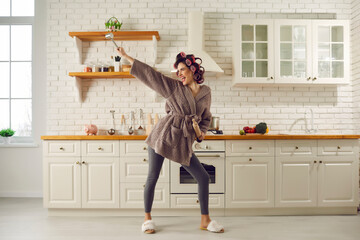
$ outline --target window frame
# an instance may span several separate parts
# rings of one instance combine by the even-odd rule
[[[35,27],[36,19],[36,6],[39,0],[34,0],[34,16],[0,16],[0,25],[5,25],[10,27],[9,31],[11,32],[11,26],[18,25],[31,25],[32,29],[32,56],[30,61],[24,61],[27,62],[31,62],[31,97],[27,98],[19,98],[22,99],[31,99],[31,132],[30,136],[13,136],[11,144],[6,146],[5,147],[17,147],[15,146],[24,147],[38,147],[34,140],[34,74],[35,70],[34,55],[36,46],[35,39],[35,33],[36,25]],[[3,62],[9,62],[9,71],[10,69],[9,75],[11,80],[11,54],[9,60],[10,61],[0,61]],[[9,118],[11,127],[11,107],[9,108],[10,120]],[[3,99],[7,99],[11,102],[11,92],[8,98],[0,98]],[[10,13],[11,15],[12,0],[10,0]],[[10,38],[10,42],[9,46],[11,49],[11,35]],[[4,147],[5,144],[0,144],[1,147]],[[11,85],[10,84],[9,91],[11,91]],[[13,62],[18,62],[17,60]],[[11,103],[8,104],[11,106]]]

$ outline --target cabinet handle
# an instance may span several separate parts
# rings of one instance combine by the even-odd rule
[[[143,150],[147,150],[147,147],[144,147]]]
[[[146,162],[148,160],[144,158],[143,161],[144,162]]]
[[[252,161],[252,158],[250,158],[249,161]]]
[[[78,161],[75,163],[78,165],[81,163]]]
[[[196,200],[196,203],[199,203],[199,200]]]
[[[319,161],[320,165],[322,162],[323,161]]]
[[[86,162],[84,161],[82,161],[82,164],[86,164]]]
[[[299,149],[298,145],[297,147],[296,145],[295,149]]]
[[[317,161],[314,161],[314,163],[317,163]]]
[[[341,149],[341,147],[339,146],[337,146],[337,149]]]
[[[58,148],[62,151],[65,149],[62,147]]]
[[[249,147],[249,150],[252,150],[252,147]]]
[[[308,81],[311,80],[311,77],[308,77],[307,79]]]
[[[314,81],[318,79],[315,77],[312,79]]]
[[[271,75],[270,79],[273,80],[274,79]]]
[[[209,146],[207,145],[205,145],[205,149],[208,150],[209,148]]]
[[[99,152],[100,151],[104,149],[102,147],[98,147]]]
[[[145,188],[145,184],[144,183],[143,188]]]

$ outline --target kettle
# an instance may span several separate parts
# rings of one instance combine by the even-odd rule
[[[219,124],[220,118],[218,117],[211,117],[210,126],[209,125],[209,130],[219,130]]]

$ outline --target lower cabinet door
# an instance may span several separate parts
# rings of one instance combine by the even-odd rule
[[[43,163],[43,202],[45,208],[81,208],[81,168],[80,157],[52,157],[50,158],[44,158]]]
[[[120,208],[119,191],[119,158],[113,157],[83,157],[81,162],[82,174],[82,208]]]
[[[120,204],[121,208],[144,208],[144,193],[145,183],[120,183]],[[158,182],[155,189],[153,205],[151,206],[154,208],[170,208],[169,191],[169,183]]]
[[[318,206],[328,207],[331,206],[359,206],[358,191],[359,176],[358,173],[358,162],[355,156],[323,156],[318,158],[319,165],[318,168]]]
[[[316,157],[277,157],[276,161],[275,174],[276,177],[275,182],[275,207],[312,207],[317,206],[317,173],[318,163]]]
[[[171,194],[171,208],[198,208],[200,207],[200,203],[198,198],[198,194]],[[224,208],[224,194],[209,194],[209,208]]]
[[[226,208],[242,208],[265,207],[274,207],[274,157],[258,157],[227,157],[226,162]]]

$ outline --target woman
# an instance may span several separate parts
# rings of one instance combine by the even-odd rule
[[[192,147],[195,137],[195,133],[192,126],[192,120],[195,119],[199,126],[201,131],[201,135],[198,139],[203,140],[210,123],[211,115],[210,111],[211,97],[211,91],[208,86],[200,85],[203,81],[204,68],[200,66],[201,62],[201,58],[196,58],[192,55],[187,55],[182,52],[177,55],[174,67],[177,71],[177,75],[181,81],[170,78],[156,71],[149,66],[127,55],[122,47],[117,49],[120,56],[128,60],[132,65],[131,74],[164,97],[167,101],[165,106],[167,115],[158,122],[145,142],[149,145],[149,172],[144,191],[145,221],[142,226],[142,231],[146,233],[155,233],[155,225],[151,217],[151,209],[153,202],[155,186],[165,157],[179,163],[198,181],[198,190],[201,212],[201,219],[200,228],[214,232],[224,232],[223,227],[210,219],[208,209],[209,187],[209,176],[192,151]]]

